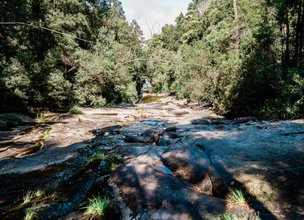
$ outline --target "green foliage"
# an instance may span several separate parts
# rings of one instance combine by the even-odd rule
[[[212,76],[212,69],[208,68],[209,58],[209,54],[204,53],[205,45],[201,42],[196,42],[192,45],[185,45],[181,48],[182,52],[175,71],[175,80],[173,86],[173,90],[177,95],[178,97],[185,98],[190,98],[194,100],[201,100],[212,101],[212,91],[214,88],[214,82],[210,79]]]
[[[153,36],[144,52],[141,47],[142,31],[135,20],[130,25],[126,22],[121,2],[117,0],[108,0],[104,1],[60,0],[55,2],[27,0],[23,1],[0,1],[0,21],[23,21],[28,24],[0,25],[0,97],[4,105],[22,106],[57,107],[61,108],[76,104],[83,106],[101,107],[109,103],[124,102],[135,103],[141,96],[142,85],[147,78],[156,92],[172,92],[181,97],[186,97],[194,100],[210,102],[217,113],[230,116],[255,115],[260,117],[291,118],[299,117],[304,114],[303,88],[304,42],[304,1],[297,1],[238,0],[231,1],[219,0],[193,0],[189,5],[187,13],[178,15],[175,25],[164,25],[161,34]]]
[[[237,219],[233,214],[229,213],[225,213],[221,216],[221,220],[237,220]]]
[[[109,156],[104,154],[105,153],[99,152],[97,152],[93,154],[89,159],[89,161],[100,160],[105,160],[109,158]]]
[[[0,51],[0,97],[6,104],[15,105],[20,103],[26,106],[53,107],[65,108],[72,103],[82,105],[99,107],[114,102],[133,102],[137,101],[140,88],[138,86],[142,81],[141,73],[144,68],[138,68],[138,63],[126,62],[141,57],[140,35],[141,30],[135,21],[130,25],[126,22],[120,1],[116,0],[99,1],[59,0],[55,2],[25,0],[27,1],[1,1],[0,17],[1,21],[22,21],[28,24],[0,25],[1,36]]]
[[[171,88],[173,81],[174,65],[173,61],[175,56],[173,52],[161,48],[152,51],[148,51],[150,58],[147,63],[147,71],[148,69],[147,75],[153,89],[157,92],[169,92]]]
[[[41,136],[42,138],[42,140],[48,140],[46,139],[50,138],[50,133],[51,129],[48,129],[44,131]]]
[[[256,220],[260,220],[260,218],[258,214],[254,213],[241,213],[237,215],[235,215],[229,212],[225,212],[227,213],[222,214],[220,218],[222,220],[241,220],[245,219]]]
[[[38,198],[44,196],[45,196],[45,191],[41,190],[37,190],[36,192],[35,190],[35,196]]]
[[[33,208],[30,208],[26,209],[24,220],[32,220],[36,218],[37,218],[37,213]]]
[[[23,204],[22,202],[23,205],[27,204],[31,202],[35,195],[34,196],[34,192],[28,191],[30,192],[27,192],[23,198]]]
[[[3,70],[3,79],[6,88],[12,91],[13,95],[14,95],[19,98],[24,100],[27,101],[29,97],[28,93],[30,89],[30,80],[25,68],[20,62],[17,58],[12,58],[9,63]]]
[[[253,212],[249,211],[250,209],[245,197],[244,193],[241,190],[235,189],[228,194],[227,199],[227,207],[229,207],[228,210],[233,210],[233,208],[236,204],[236,206],[240,206],[244,208],[244,210],[245,211],[236,213],[235,211],[232,213],[229,211],[221,215],[221,219],[224,220],[236,220],[247,219],[260,220],[258,213]]]
[[[41,190],[36,190],[38,191],[29,191],[25,194],[23,198],[23,202],[22,205],[25,205],[33,201],[34,199],[43,197],[45,196],[45,192]]]
[[[39,112],[38,112],[36,117],[39,122],[40,123],[44,124],[48,122],[47,118],[45,114],[47,113],[43,111]]]
[[[243,205],[247,203],[243,193],[241,190],[233,190],[228,196],[227,198],[233,203],[241,205]]]
[[[72,114],[83,114],[81,110],[80,111],[79,107],[74,105],[74,106],[70,108],[69,113]]]
[[[98,196],[91,199],[89,199],[89,203],[86,207],[85,215],[89,216],[91,220],[97,217],[103,217],[109,214],[115,207],[114,203],[110,200],[105,198],[101,198],[98,194]]]
[[[304,112],[303,97],[304,93],[303,80],[303,70],[304,58],[303,49],[304,23],[302,18],[304,13],[304,3],[300,1],[291,2],[287,1],[272,1],[260,0],[256,1],[244,0],[236,0],[237,7],[235,9],[232,1],[217,0],[213,1],[195,1],[190,3],[186,15],[181,14],[176,20],[176,25],[165,26],[160,35],[156,35],[149,43],[147,51],[151,60],[147,65],[148,75],[156,92],[174,92],[178,97],[201,101],[206,101],[213,105],[214,110],[218,113],[230,116],[255,115],[259,117],[292,118],[301,116]],[[159,57],[170,61],[158,63],[152,60]]]
[[[113,153],[108,155],[102,152],[96,152],[89,158],[88,162],[91,162],[96,160],[100,160],[107,161],[109,164],[112,170],[114,170],[120,163],[121,165],[122,160],[122,156],[118,154]]]

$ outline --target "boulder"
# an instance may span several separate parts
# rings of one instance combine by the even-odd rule
[[[162,160],[166,166],[173,171],[175,175],[183,180],[188,182],[192,184],[200,191],[210,195],[214,195],[222,197],[226,193],[227,189],[226,185],[219,176],[216,171],[210,163],[209,159],[205,153],[199,149],[195,147],[189,147],[183,150],[172,150],[162,155]]]
[[[225,204],[224,200],[209,196],[206,194],[197,192],[187,183],[176,177],[160,171],[151,164],[139,164],[135,159],[117,169],[109,181],[110,185],[119,189],[120,195],[128,206],[132,211],[133,216],[143,216],[147,211],[152,218],[139,218],[143,219],[203,219],[207,218],[216,219],[220,214],[225,212]],[[127,219],[131,217],[124,216],[123,219]]]

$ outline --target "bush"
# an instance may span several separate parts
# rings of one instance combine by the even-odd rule
[[[78,106],[74,106],[70,108],[69,113],[72,114],[83,114],[81,110],[80,110]]]

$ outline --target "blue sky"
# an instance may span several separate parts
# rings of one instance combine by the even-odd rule
[[[166,24],[170,24],[174,23],[176,17],[182,12],[186,12],[188,5],[192,0],[121,0],[123,5],[126,17],[129,22],[133,19],[136,19],[138,23],[141,27],[144,32],[145,39],[151,38],[151,34],[155,33],[159,33],[161,31],[161,27]]]

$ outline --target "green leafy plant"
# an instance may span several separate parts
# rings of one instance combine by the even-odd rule
[[[92,199],[89,199],[89,202],[88,206],[85,207],[86,211],[85,210],[85,215],[89,216],[91,220],[92,219],[98,217],[106,216],[106,215],[108,211],[114,209],[114,203],[110,200],[105,198],[101,198],[99,194],[97,197],[93,197]]]
[[[97,152],[93,154],[89,159],[90,163],[91,161],[100,160],[104,160],[108,159],[109,156],[104,154],[103,152]]]
[[[36,117],[39,122],[43,124],[47,123],[47,121],[48,123],[47,118],[44,111],[40,112],[38,112]]]
[[[71,107],[69,111],[70,114],[83,114],[83,113],[79,108],[79,107],[75,105],[76,106]]]
[[[247,204],[246,200],[242,191],[240,190],[233,190],[228,196],[228,200],[232,201],[232,202],[240,205]]]

